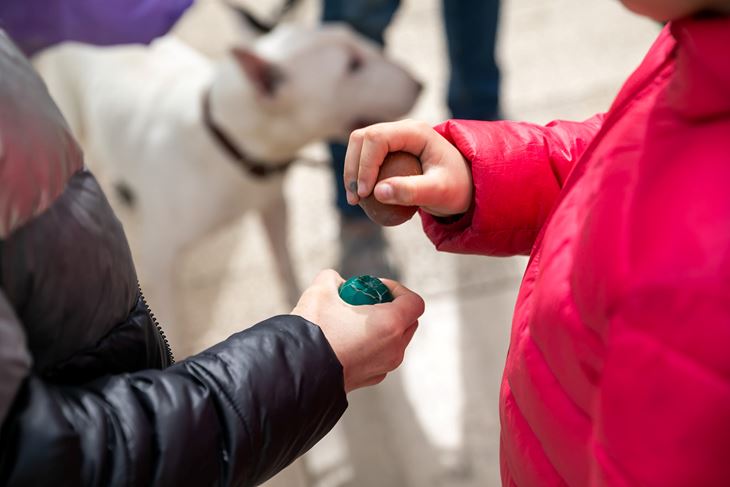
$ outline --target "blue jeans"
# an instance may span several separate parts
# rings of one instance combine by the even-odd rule
[[[499,96],[500,74],[495,57],[495,47],[500,4],[499,0],[443,0],[443,15],[447,40],[450,69],[447,103],[453,117],[464,119],[491,120],[499,117]],[[344,21],[365,36],[374,40],[382,45],[384,32],[399,6],[399,0],[324,0],[323,21]],[[347,204],[342,177],[346,147],[340,144],[330,145],[337,192],[337,206],[343,217],[365,216],[358,206],[352,207]]]

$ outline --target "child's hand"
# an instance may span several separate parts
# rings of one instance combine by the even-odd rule
[[[321,271],[302,296],[292,313],[303,317],[320,327],[343,367],[346,393],[361,387],[377,384],[382,381],[387,373],[398,367],[403,359],[405,350],[417,328],[417,320],[424,310],[424,302],[418,295],[394,281],[382,279],[395,298],[392,302],[373,305],[352,306],[344,302],[338,294],[339,287],[344,281],[334,270]]]
[[[383,203],[410,206],[419,206],[429,213],[438,216],[448,216],[466,212],[470,205],[473,191],[471,171],[467,162],[458,150],[424,122],[406,120],[397,122],[377,124],[352,132],[347,150],[343,177],[349,204],[354,205],[373,191],[376,199]],[[421,161],[423,175],[390,178],[377,184],[373,190],[381,164],[388,152],[403,151],[416,155]]]

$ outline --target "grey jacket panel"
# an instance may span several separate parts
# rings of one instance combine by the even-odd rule
[[[41,214],[18,228],[0,244],[0,284],[27,331],[28,345],[35,359],[34,368],[44,374],[49,367],[67,359],[76,352],[91,347],[114,328],[124,321],[134,307],[138,296],[137,279],[130,251],[121,225],[114,214],[97,182],[90,172],[81,169],[70,178],[63,193]]]
[[[80,149],[71,135],[61,114],[52,101],[45,86],[27,61],[0,30],[0,238],[4,238],[32,217],[44,211],[64,189],[68,177],[82,167],[83,159]]]
[[[49,383],[33,375],[23,384],[0,436],[0,486],[51,485],[98,486],[255,486],[265,481],[310,448],[332,428],[346,407],[341,366],[319,328],[298,316],[286,315],[272,318],[165,370],[152,370],[106,376],[85,384],[69,386]]]
[[[7,413],[24,378],[29,374],[31,366],[31,358],[26,347],[25,334],[13,311],[0,289],[0,425],[2,425]]]

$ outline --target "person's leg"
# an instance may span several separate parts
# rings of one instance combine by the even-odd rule
[[[324,0],[322,22],[345,22],[363,35],[377,42],[382,46],[384,42],[384,33],[399,5],[399,0]],[[346,194],[342,180],[346,147],[341,144],[331,144],[330,148],[337,196],[336,203],[341,215],[346,218],[367,218],[359,206],[348,206],[346,199]]]
[[[339,271],[345,277],[365,273],[375,274],[381,277],[396,277],[396,272],[386,260],[385,251],[385,242],[380,227],[370,221],[360,207],[348,205],[342,178],[346,145],[332,143],[330,147],[334,182],[336,190],[336,203],[341,222],[341,253]],[[384,33],[399,5],[399,0],[324,0],[322,21],[327,22],[345,22],[363,35],[382,45],[384,44]]]
[[[344,218],[368,218],[360,206],[352,206],[347,203],[345,187],[343,181],[344,162],[346,151],[346,146],[338,143],[333,143],[329,145],[332,164],[333,176],[334,182],[336,189],[336,205],[340,215]]]
[[[382,45],[384,44],[384,33],[392,18],[399,6],[400,0],[324,0],[322,22],[338,21],[347,23],[363,35]]]
[[[496,62],[495,51],[500,5],[499,0],[443,0],[443,11],[451,72],[448,93],[448,105],[454,118],[490,120],[499,118],[500,73]]]

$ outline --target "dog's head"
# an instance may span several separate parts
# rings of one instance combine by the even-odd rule
[[[335,139],[345,140],[353,129],[375,122],[393,120],[405,115],[413,106],[422,86],[404,69],[384,56],[378,46],[341,25],[326,25],[313,30],[283,25],[259,40],[252,49],[234,48],[219,73],[216,83],[219,112],[215,115],[226,127],[228,133],[239,139],[243,146],[260,153],[257,157],[277,157],[286,152],[293,154],[303,146],[316,140]]]

